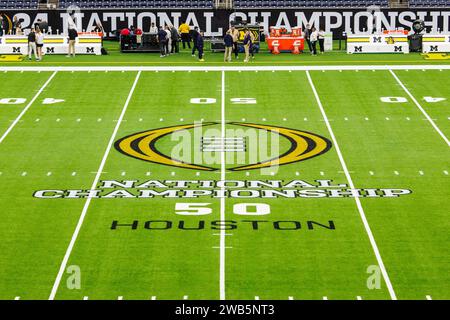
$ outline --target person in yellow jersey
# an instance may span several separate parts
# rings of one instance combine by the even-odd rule
[[[181,37],[183,48],[184,50],[186,47],[186,42],[187,44],[189,49],[191,49],[190,38],[190,29],[189,25],[185,22],[180,25],[179,30]]]

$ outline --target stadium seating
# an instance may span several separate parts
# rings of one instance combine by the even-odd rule
[[[71,5],[74,4],[82,8],[199,8],[208,9],[213,8],[213,0],[177,0],[173,1],[155,0],[117,0],[113,1],[105,0],[96,1],[84,0],[79,1],[67,0],[60,0],[60,8],[66,8]]]
[[[93,8],[97,9],[104,8],[192,8],[213,9],[215,0],[134,0],[59,0],[59,7],[64,9],[73,4],[83,8]],[[334,8],[350,7],[361,8],[376,5],[382,7],[389,7],[389,0],[377,0],[373,1],[365,0],[315,0],[311,1],[305,0],[234,0],[234,5],[236,9],[253,8]],[[0,9],[33,9],[38,7],[38,0],[0,0]],[[410,7],[445,7],[450,5],[450,0],[410,0]]]
[[[450,6],[450,1],[448,0],[410,0],[409,3],[410,3],[410,7],[446,7]]]
[[[274,1],[248,0],[235,0],[234,3],[236,8],[250,8],[263,7],[272,8],[276,7],[283,8],[309,7],[320,8],[349,7],[366,7],[372,5],[377,5],[383,7],[388,7],[388,0],[377,0],[373,1],[359,0],[341,0],[309,1],[290,0]]]
[[[0,9],[33,9],[37,8],[38,4],[38,0],[21,0],[17,1],[11,0],[0,0]]]

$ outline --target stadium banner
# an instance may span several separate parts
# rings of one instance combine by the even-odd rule
[[[374,7],[366,9],[298,9],[255,9],[231,11],[227,10],[143,9],[129,10],[131,9],[89,10],[77,9],[73,11],[63,10],[36,10],[4,11],[0,12],[9,24],[16,15],[22,22],[22,28],[28,28],[39,20],[47,21],[53,32],[67,32],[69,15],[74,12],[78,30],[92,31],[97,23],[101,23],[109,36],[113,36],[115,31],[132,25],[140,28],[145,32],[149,31],[152,22],[158,25],[171,24],[177,27],[185,21],[192,26],[198,26],[205,31],[205,37],[213,37],[222,36],[229,26],[229,22],[237,19],[246,21],[250,24],[259,24],[264,27],[264,31],[268,34],[270,26],[284,27],[288,29],[298,26],[303,27],[308,24],[323,28],[325,32],[333,32],[335,38],[340,37],[343,32],[360,34],[365,33],[380,32],[384,29],[391,30],[398,28],[410,29],[413,21],[419,19],[424,20],[428,32],[450,33],[450,8],[402,9],[381,9]]]

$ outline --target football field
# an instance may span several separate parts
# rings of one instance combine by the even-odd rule
[[[263,300],[450,299],[449,215],[450,201],[450,66],[217,67],[0,67],[0,118],[0,300],[67,299],[188,300]]]

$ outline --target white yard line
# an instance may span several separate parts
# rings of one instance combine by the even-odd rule
[[[358,210],[364,226],[372,247],[382,274],[389,292],[390,296],[392,300],[397,300],[396,295],[383,262],[382,258],[368,222],[363,208],[360,200],[358,197],[354,197]],[[306,71],[307,77],[313,92],[319,108],[321,113],[324,119],[330,135],[332,139],[334,146],[348,182],[351,189],[355,189],[354,184],[348,169],[342,154],[338,143],[325,111],[321,102],[320,98],[310,75],[309,71]]]
[[[26,106],[18,116],[12,123],[6,131],[0,138],[0,144],[2,143],[7,136],[13,129],[17,124],[32,105],[44,90],[48,85],[57,73],[57,71],[54,71],[47,81],[44,84],[39,90],[36,94]]]
[[[428,114],[420,104],[417,100],[406,87],[399,78],[394,72],[393,70],[389,70],[392,75],[410,98],[418,108],[424,115],[439,135],[443,138],[447,145],[448,146],[450,147],[450,142],[448,138],[445,135],[439,128],[434,121]]]
[[[85,218],[87,212],[92,198],[87,198],[78,222],[64,257],[61,263],[60,268],[55,281],[48,300],[53,300],[55,297],[60,283],[65,270],[72,251]],[[94,190],[97,186],[104,168],[108,156],[116,137],[118,131],[132,97],[141,74],[139,71],[132,86],[126,101],[123,107],[121,114],[112,134],[98,170],[94,180],[91,187],[91,190]]]
[[[358,70],[362,71],[366,70],[370,71],[375,70],[450,70],[450,65],[345,65],[323,66],[295,66],[290,66],[203,66],[147,66],[83,66],[79,67],[75,66],[53,66],[27,67],[13,66],[9,67],[5,66],[0,66],[0,72],[4,71],[19,72],[41,72],[50,71],[73,72],[77,71],[84,72],[95,72],[114,71],[121,72],[134,71],[132,72],[143,71],[162,72],[185,71],[189,72],[198,71],[202,72],[209,71],[270,71],[319,71],[323,70],[330,71],[351,71]]]
[[[222,228],[220,231],[220,282],[219,286],[220,290],[220,300],[226,300],[225,283],[225,266],[226,238],[225,233],[227,232]],[[225,73],[226,72],[222,71],[221,84],[221,132],[222,144],[224,144],[226,136],[225,125],[225,120],[226,115],[225,112]],[[226,180],[226,176],[225,171],[226,171],[225,158],[225,152],[221,152],[221,179],[222,181]],[[220,197],[220,220],[223,221],[225,220],[225,197]],[[225,187],[223,184],[221,188],[222,193],[224,193]]]

